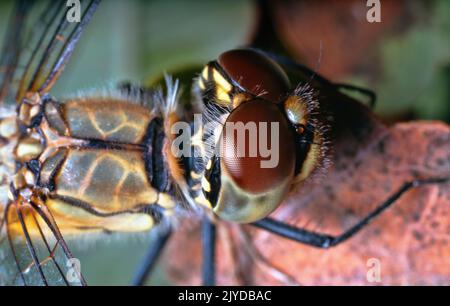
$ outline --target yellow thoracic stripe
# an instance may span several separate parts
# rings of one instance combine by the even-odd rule
[[[205,85],[202,77],[199,77],[198,80],[198,85],[201,90],[205,90],[206,88],[206,86]]]
[[[208,72],[209,68],[207,65],[202,71],[201,76],[204,78],[202,79],[208,80]]]
[[[217,87],[223,88],[222,89],[223,91],[228,94],[232,89],[232,85],[215,69],[212,69],[214,82],[216,83]]]
[[[190,174],[191,178],[195,180],[197,180],[201,178],[201,174],[196,173],[195,171],[191,171]]]
[[[201,182],[203,190],[209,193],[211,190],[211,186],[208,180],[204,177],[203,176]]]
[[[218,86],[216,88],[216,97],[218,102],[224,102],[228,103],[231,102],[230,96],[229,96],[228,92],[225,91],[222,87]]]

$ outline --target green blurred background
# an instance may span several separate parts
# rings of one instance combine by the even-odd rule
[[[135,1],[105,0],[100,6],[90,25],[83,36],[68,66],[52,92],[58,98],[125,80],[145,83],[164,73],[199,67],[225,50],[246,44],[255,27],[257,15],[255,2],[238,0],[218,1]],[[384,116],[391,118],[438,119],[450,122],[450,0],[427,1],[426,17],[419,20],[395,37],[388,35],[376,46],[379,56],[377,64],[382,72],[381,77],[369,78],[364,71],[344,76],[340,81],[350,80],[373,89],[378,93],[379,99],[376,111]],[[85,239],[73,244],[73,252],[81,261],[83,271],[89,284],[116,285],[129,283],[140,259],[151,241],[145,234],[137,235],[119,235],[104,239]],[[1,1],[0,6],[0,34],[3,35],[12,1]],[[170,284],[160,267],[150,283],[155,284]],[[185,90],[189,91],[189,84],[184,84]],[[322,49],[327,50],[326,44]]]

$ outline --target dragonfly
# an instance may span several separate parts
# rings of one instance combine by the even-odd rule
[[[1,172],[0,207],[0,284],[13,285],[87,285],[79,266],[65,241],[85,235],[148,232],[157,234],[133,280],[132,285],[144,285],[176,227],[176,220],[184,218],[199,218],[202,222],[203,263],[201,272],[204,285],[214,285],[216,278],[216,223],[223,222],[252,225],[261,230],[314,247],[329,248],[348,240],[393,204],[410,189],[427,184],[441,184],[449,181],[450,177],[425,178],[408,182],[351,228],[336,236],[296,227],[270,217],[290,191],[327,169],[333,147],[348,133],[355,134],[363,141],[367,135],[377,133],[382,125],[369,108],[375,102],[375,94],[369,90],[346,84],[333,83],[306,67],[287,58],[252,48],[244,48],[226,51],[205,66],[194,79],[189,111],[182,103],[178,82],[166,75],[165,89],[141,87],[125,83],[106,93],[93,93],[80,97],[63,100],[51,96],[50,92],[69,60],[76,45],[99,5],[99,0],[83,1],[80,22],[69,22],[67,17],[70,7],[50,1],[42,7],[29,1],[19,1],[12,17],[1,58],[0,98],[2,111],[0,117],[0,168]],[[277,127],[275,134],[256,131],[254,137],[276,148],[277,163],[267,166],[268,155],[258,151],[252,156],[240,155],[238,134],[226,127],[239,123],[245,126],[262,123]],[[368,106],[349,95],[348,90],[367,96]],[[243,147],[251,147],[251,137],[244,137]]]

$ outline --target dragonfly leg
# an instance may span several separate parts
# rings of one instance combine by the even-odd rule
[[[372,211],[356,224],[346,231],[337,236],[333,236],[322,233],[309,231],[304,229],[295,227],[291,225],[273,219],[267,218],[251,224],[259,228],[263,229],[279,236],[312,246],[320,248],[328,248],[339,244],[352,237],[388,208],[394,204],[404,193],[413,188],[425,185],[444,183],[450,182],[450,177],[445,178],[431,179],[420,179],[405,183],[401,188],[387,199],[387,200]]]
[[[204,286],[215,286],[215,269],[216,271],[215,262],[215,256],[216,234],[216,228],[212,221],[206,216],[205,216],[202,222],[202,255],[203,259],[202,266],[202,278]]]
[[[131,285],[136,286],[143,286],[151,273],[158,259],[170,237],[172,232],[171,228],[169,228],[159,234],[151,245],[148,250],[133,278]]]

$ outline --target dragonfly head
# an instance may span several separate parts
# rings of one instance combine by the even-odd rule
[[[322,139],[319,131],[320,123],[316,117],[318,104],[315,100],[313,91],[306,85],[291,89],[290,81],[284,69],[268,55],[260,51],[252,49],[235,49],[221,54],[216,61],[209,63],[202,72],[199,82],[207,108],[211,105],[218,105],[227,111],[218,113],[218,130],[212,133],[217,137],[215,154],[207,167],[206,177],[208,181],[206,193],[215,213],[222,219],[243,223],[253,222],[264,218],[274,211],[281,203],[293,185],[307,178],[318,167],[321,151]],[[208,109],[208,115],[215,112]]]

